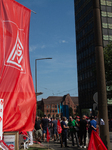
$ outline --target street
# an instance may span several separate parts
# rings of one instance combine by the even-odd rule
[[[43,145],[48,148],[48,147],[53,149],[56,150],[60,150],[64,149],[69,150],[78,150],[82,149],[83,150],[84,148],[79,148],[75,145],[76,146],[72,146],[72,141],[67,140],[67,144],[69,147],[64,148],[66,147],[61,148],[61,146],[60,141],[56,141],[56,142],[50,140],[49,144],[46,142],[43,143],[42,141],[42,145]],[[112,150],[112,132],[108,132],[110,133],[110,146],[111,150]],[[88,146],[88,144],[89,141],[87,137],[86,142]],[[76,143],[76,142],[75,141],[75,143]],[[86,147],[86,149],[86,150],[87,149]]]

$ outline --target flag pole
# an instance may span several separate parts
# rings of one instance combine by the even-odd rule
[[[36,12],[32,10],[30,11],[33,12],[35,15],[36,13]]]
[[[49,141],[48,143],[48,150],[49,150]]]

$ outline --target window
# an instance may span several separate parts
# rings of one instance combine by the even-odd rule
[[[104,41],[103,44],[104,42],[104,48],[108,43],[108,41]]]
[[[103,17],[106,17],[107,15],[106,11],[102,11],[101,14]]]
[[[108,24],[106,23],[102,23],[102,27],[104,28],[108,28]]]
[[[112,17],[112,13],[111,12],[107,12],[107,16],[110,17]]]
[[[107,18],[106,17],[102,17],[102,21],[103,23],[107,23]]]
[[[55,107],[56,108],[57,108],[56,104]]]
[[[109,28],[112,29],[112,24],[108,24]]]
[[[110,12],[111,12],[111,7],[107,6],[107,11]]]
[[[112,30],[110,28],[109,31],[109,35],[112,35]]]
[[[112,40],[112,36],[110,34],[109,39],[111,42]]]
[[[108,40],[108,35],[103,35],[103,39],[106,40]]]
[[[101,10],[104,11],[106,11],[106,6],[101,6]]]
[[[101,0],[101,5],[106,5],[106,4],[105,0]]]
[[[109,24],[112,23],[112,18],[108,18],[108,22]]]
[[[107,29],[103,29],[103,34],[106,35],[108,34],[108,30]]]
[[[107,1],[107,5],[110,6],[111,6],[111,2]]]

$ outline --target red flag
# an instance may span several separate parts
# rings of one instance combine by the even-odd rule
[[[62,130],[61,125],[59,120],[58,119],[57,126],[57,130],[58,134],[61,134]]]
[[[0,0],[0,99],[4,99],[3,123],[3,131],[29,131],[33,130],[35,121],[36,107],[36,100],[34,88],[31,73],[29,61],[29,27],[31,11],[27,8],[17,2],[13,0]]]
[[[90,139],[88,147],[88,150],[107,150],[107,149],[101,139],[97,133],[98,132],[96,132],[93,130],[92,130]]]
[[[49,142],[50,138],[50,134],[48,128],[47,129],[47,142]]]

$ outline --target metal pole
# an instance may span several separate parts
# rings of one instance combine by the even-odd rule
[[[36,99],[37,97],[37,61],[36,63],[37,59],[35,59],[35,87]]]
[[[53,59],[51,58],[38,58],[40,59],[35,59],[35,87],[36,99],[37,97],[37,60],[49,59]]]
[[[100,136],[103,142],[107,148],[109,150],[110,150],[110,145],[109,134],[108,117],[107,100],[106,90],[105,73],[104,63],[103,48],[102,33],[101,20],[100,5],[100,1],[98,0],[93,0],[93,10],[94,22],[95,44],[96,61],[96,65],[97,79],[98,96],[98,103],[99,115],[99,119],[103,119],[105,123],[105,125],[100,126]]]

